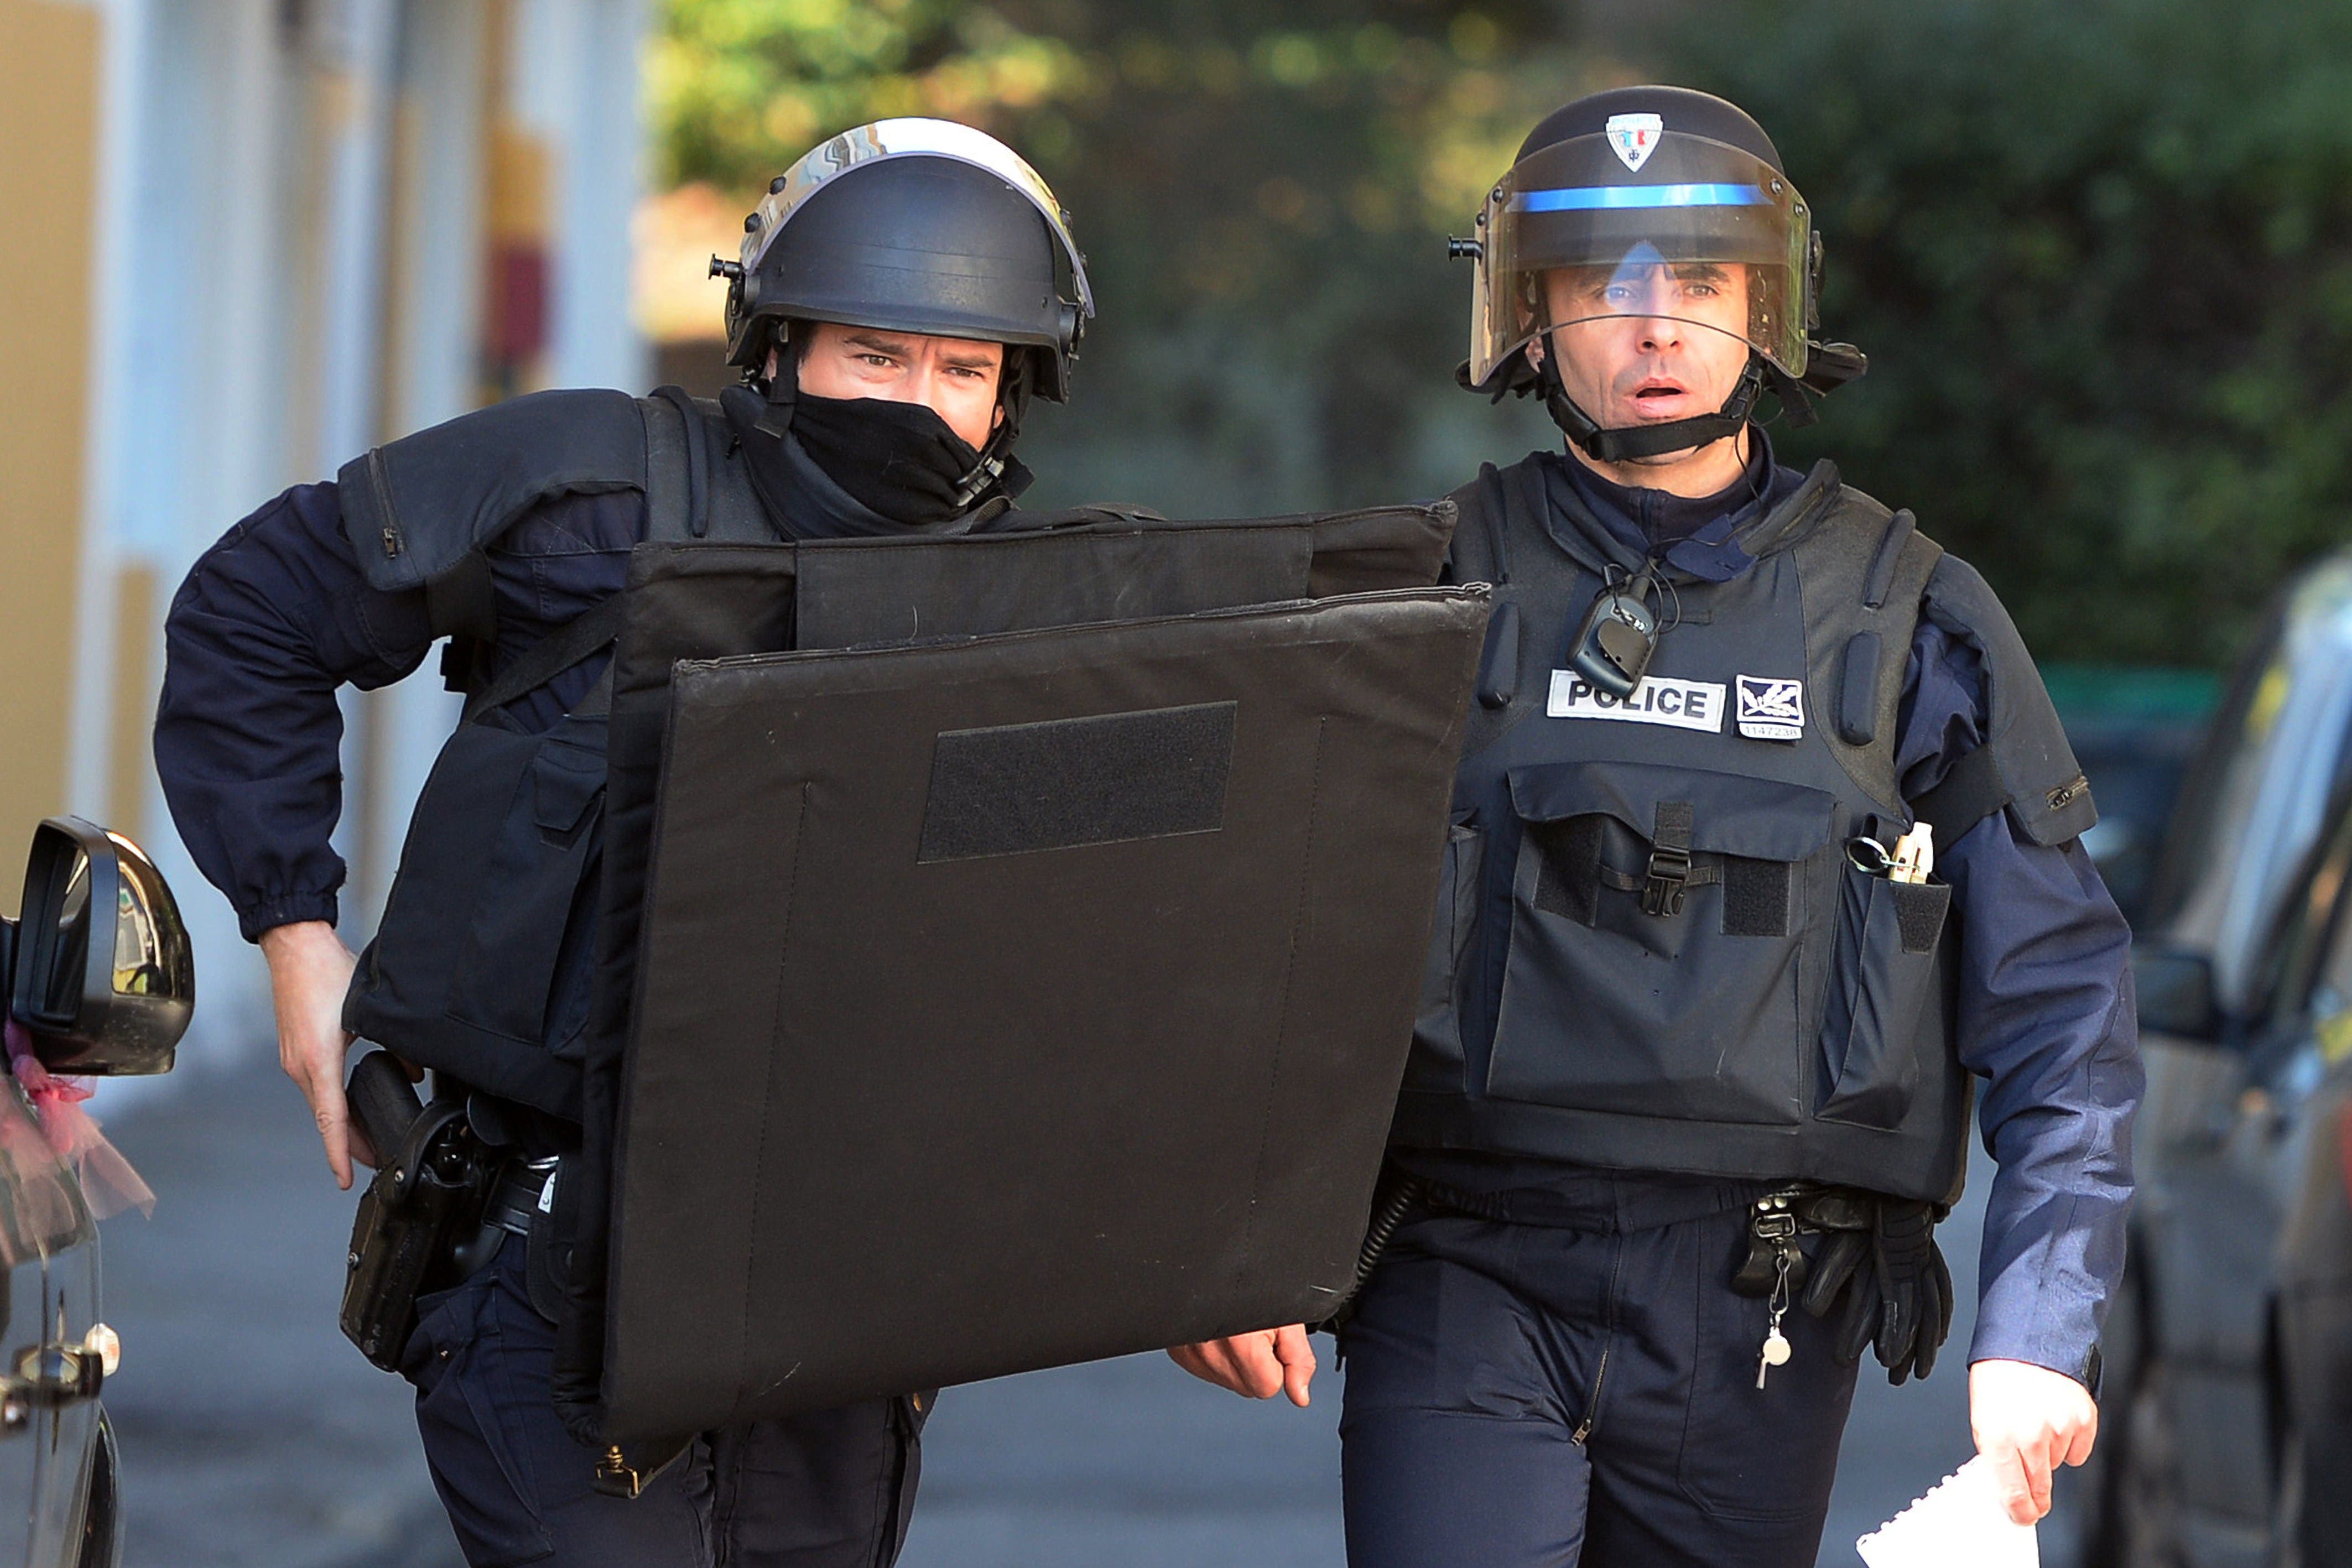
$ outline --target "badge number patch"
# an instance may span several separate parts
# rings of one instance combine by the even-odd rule
[[[1554,718],[1600,719],[1647,723],[1715,733],[1722,731],[1727,689],[1721,684],[1650,677],[1643,679],[1629,697],[1622,699],[1595,688],[1592,684],[1570,671],[1554,670],[1546,712]]]
[[[1801,737],[1803,723],[1803,681],[1800,678],[1757,677],[1743,674],[1738,675],[1738,732],[1748,738],[1794,742]]]
[[[1612,116],[1605,123],[1605,133],[1613,151],[1629,171],[1637,172],[1656,147],[1663,130],[1662,118],[1654,113],[1631,113]]]

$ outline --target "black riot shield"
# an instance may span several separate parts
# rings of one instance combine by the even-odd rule
[[[673,1434],[1325,1315],[1349,1283],[1409,1037],[1461,724],[1486,614],[1482,592],[1431,590],[857,652],[767,655],[686,664],[674,675],[618,1150],[605,1406],[614,1437]]]
[[[647,1404],[701,1313],[710,1281],[744,1267],[741,1256],[693,1260],[669,1278],[640,1260],[663,1256],[661,1237],[731,1176],[710,1160],[688,1189],[666,1191],[635,1179],[649,1137],[634,1118],[653,1104],[692,1125],[691,1108],[742,1092],[731,1072],[693,1073],[686,1099],[648,1093],[635,1042],[673,1030],[639,1014],[637,964],[655,944],[645,920],[656,821],[674,819],[666,789],[656,796],[672,736],[672,674],[705,662],[787,651],[925,642],[902,652],[986,661],[999,656],[971,639],[1078,625],[1103,632],[1119,622],[1242,606],[1423,587],[1434,580],[1454,519],[1448,503],[1228,523],[1181,523],[1116,516],[1043,530],[944,540],[912,538],[772,546],[641,546],[631,571],[628,624],[614,667],[601,889],[595,925],[596,1004],[583,1042],[586,1155],[557,1186],[558,1228],[577,1239],[566,1277],[554,1374],[559,1408],[583,1441],[695,1428],[724,1417],[732,1396],[709,1409],[709,1383],[678,1382],[697,1396]],[[1423,636],[1416,644],[1416,681],[1466,681],[1467,651]],[[1452,722],[1459,691],[1422,709],[1411,681],[1388,693],[1387,722]],[[1484,615],[1475,600],[1390,601],[1382,617]],[[1335,1178],[1357,1212],[1341,1229],[1360,1231],[1373,1162],[1365,1155]],[[1007,1343],[972,1365],[1037,1364],[1090,1352]],[[793,1250],[802,1242],[772,1202],[759,1222],[761,1247]],[[1116,840],[1016,852],[1029,861],[1127,852]],[[1066,911],[1040,909],[1028,922],[1041,943],[1066,928]],[[1215,704],[1171,702],[1076,710],[1044,720]],[[730,1039],[772,1040],[773,1018],[734,1020]],[[1178,731],[1150,724],[1129,738],[1164,748]],[[811,1404],[798,1375],[773,1408]],[[1432,901],[1419,891],[1402,904],[1410,926]],[[1387,869],[1412,883],[1421,849]],[[882,967],[859,959],[874,988],[887,985]],[[1446,741],[1432,778],[1448,774],[1454,741]],[[971,1343],[942,1339],[951,1367]],[[1005,727],[994,723],[942,722],[949,730]],[[992,858],[974,854],[917,862],[947,865]],[[957,1260],[940,1258],[941,1280],[956,1278]],[[1188,744],[1215,742],[1214,732],[1194,729]],[[1405,1027],[1386,1030],[1401,1057]],[[1443,829],[1427,832],[1432,865]],[[898,938],[887,927],[875,939],[886,948]]]

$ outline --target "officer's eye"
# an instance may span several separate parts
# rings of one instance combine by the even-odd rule
[[[867,364],[878,368],[887,369],[895,367],[896,361],[889,357],[879,353],[867,352],[857,356],[859,360]]]

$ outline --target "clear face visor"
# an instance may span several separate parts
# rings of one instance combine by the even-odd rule
[[[1787,180],[1752,155],[1703,138],[1653,131],[1634,141],[1617,134],[1575,139],[1528,156],[1494,189],[1478,220],[1482,243],[1474,286],[1470,365],[1474,383],[1485,384],[1504,361],[1539,334],[1581,322],[1669,321],[1742,342],[1793,377],[1806,370],[1810,224],[1808,208]]]
[[[989,172],[1020,193],[1042,214],[1069,269],[1076,303],[1085,318],[1092,319],[1095,309],[1083,259],[1068,230],[1067,216],[1043,178],[1010,148],[986,133],[958,122],[923,118],[883,120],[840,133],[807,153],[782,177],[780,187],[764,196],[757,210],[761,222],[743,241],[740,257],[746,274],[755,272],[761,257],[796,210],[818,190],[850,169],[891,158],[918,155],[949,158]]]

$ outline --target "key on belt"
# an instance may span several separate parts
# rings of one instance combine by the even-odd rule
[[[1760,1348],[1756,1387],[1764,1388],[1770,1369],[1789,1363],[1793,1348],[1780,1328],[1795,1289],[1801,1283],[1808,1263],[1796,1240],[1803,1228],[1795,1210],[1796,1190],[1769,1193],[1758,1200],[1750,1212],[1751,1251],[1731,1282],[1736,1293],[1766,1296],[1769,1313],[1768,1331]]]

